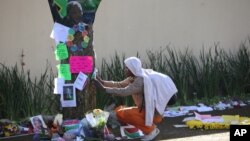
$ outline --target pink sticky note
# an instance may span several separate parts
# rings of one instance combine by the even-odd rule
[[[93,57],[91,56],[71,56],[69,60],[70,65],[70,69],[71,73],[77,73],[82,72],[87,74],[92,73],[93,69]]]

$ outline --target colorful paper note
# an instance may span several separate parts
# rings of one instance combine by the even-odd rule
[[[59,43],[56,48],[55,52],[56,60],[60,61],[59,60],[67,59],[68,57],[68,52],[67,47],[65,43]]]
[[[93,69],[93,57],[91,56],[71,56],[69,60],[70,66],[70,72],[73,73],[77,73],[82,72],[86,74],[92,73]]]
[[[59,79],[60,78],[64,78],[66,80],[71,80],[71,77],[70,68],[69,64],[59,64],[58,66],[57,64],[58,74]]]

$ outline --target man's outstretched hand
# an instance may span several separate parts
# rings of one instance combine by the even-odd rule
[[[95,79],[95,84],[96,88],[102,90],[100,91],[105,91],[105,88],[102,84],[98,79]]]
[[[96,79],[97,80],[102,84],[104,83],[104,82],[101,77],[100,78],[97,74]]]

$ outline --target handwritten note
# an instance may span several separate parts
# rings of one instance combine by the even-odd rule
[[[69,60],[70,65],[70,69],[71,73],[77,73],[82,72],[87,74],[92,73],[93,69],[93,57],[91,56],[71,56]]]
[[[55,52],[56,60],[60,61],[59,60],[67,59],[68,57],[68,52],[67,47],[65,43],[59,43],[56,48]]]
[[[58,66],[57,64],[58,74],[59,79],[60,78],[64,78],[66,80],[71,80],[71,77],[70,68],[69,64],[59,64]]]
[[[77,77],[74,83],[75,88],[80,89],[78,90],[83,90],[84,86],[85,83],[88,77],[88,76],[81,72],[80,72]]]

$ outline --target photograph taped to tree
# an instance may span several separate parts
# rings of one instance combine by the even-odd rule
[[[88,24],[92,24],[94,23],[95,15],[97,9],[101,1],[102,0],[48,0],[48,2],[50,6],[51,11],[54,22],[56,22],[64,25],[68,27],[73,27],[73,25],[77,24],[80,22],[82,22]]]
[[[76,107],[76,97],[75,88],[73,84],[64,84],[63,87],[63,94],[61,96],[61,101],[62,107]]]
[[[70,86],[63,86],[63,100],[73,100],[74,99],[73,94],[73,86],[69,85]]]

